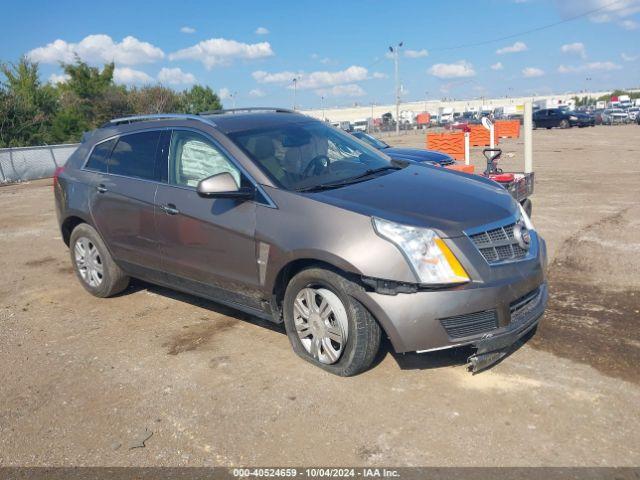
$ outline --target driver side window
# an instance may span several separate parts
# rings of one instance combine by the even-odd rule
[[[226,172],[230,173],[235,180],[237,185],[241,186],[241,176],[239,171],[222,153],[212,142],[202,135],[190,131],[176,130],[172,132],[169,156],[169,183],[181,186],[196,187],[198,182],[213,175]]]

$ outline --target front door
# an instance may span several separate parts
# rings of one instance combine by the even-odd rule
[[[228,303],[260,308],[259,280],[254,236],[255,226],[256,206],[254,202],[223,198],[213,199],[200,197],[195,190],[199,181],[217,173],[230,172],[239,185],[248,181],[236,166],[211,138],[190,130],[173,130],[169,150],[167,183],[159,186],[156,196],[156,223],[159,242],[163,258],[163,270],[176,277],[173,282],[187,281],[185,288]]]

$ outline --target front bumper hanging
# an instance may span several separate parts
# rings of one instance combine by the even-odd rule
[[[467,367],[474,373],[479,372],[493,365],[508,354],[509,354],[515,344],[537,326],[544,312],[548,299],[547,285],[543,285],[535,298],[519,310],[512,313],[511,321],[504,332],[495,335],[489,334],[485,335],[482,339],[472,344],[477,351],[467,359]]]

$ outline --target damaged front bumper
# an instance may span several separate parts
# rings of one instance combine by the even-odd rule
[[[474,374],[494,364],[511,352],[511,347],[536,327],[544,313],[548,299],[547,284],[543,284],[535,296],[521,306],[515,305],[511,314],[511,322],[505,327],[497,331],[485,334],[480,340],[473,342],[472,346],[476,349],[476,353],[468,358],[468,367]]]

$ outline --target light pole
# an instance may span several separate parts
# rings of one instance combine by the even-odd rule
[[[297,83],[299,79],[297,76],[292,79],[293,85],[294,94],[293,103],[293,110],[296,110],[296,103],[297,91]]]
[[[238,93],[237,91],[233,91],[229,96],[232,100],[232,108],[235,109],[236,107],[236,98]]]
[[[428,93],[430,92],[426,91],[425,92],[425,97],[424,112],[427,112]]]
[[[396,101],[396,134],[399,135],[400,125],[399,111],[400,101],[400,93],[399,70],[399,49],[403,46],[403,42],[399,42],[397,46],[389,46],[389,51],[394,54],[395,72],[395,79]]]
[[[371,116],[369,121],[367,125],[367,129],[368,133],[372,133],[372,129],[374,122],[374,109],[375,103],[373,102],[370,103],[371,109]]]
[[[322,120],[325,121],[325,117],[324,102],[324,95],[322,95],[321,98],[321,104],[322,116]]]

